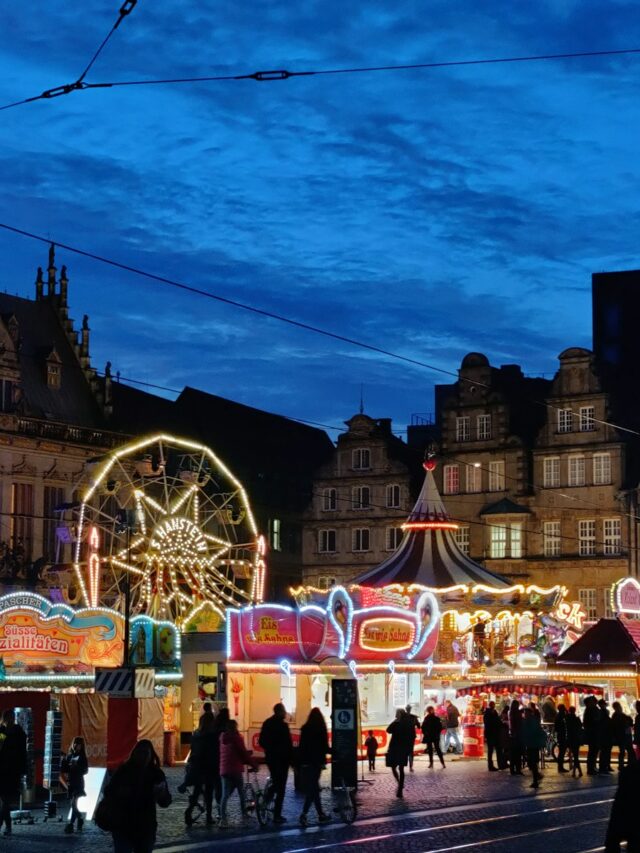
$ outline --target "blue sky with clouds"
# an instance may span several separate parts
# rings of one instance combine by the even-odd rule
[[[108,89],[77,93],[0,112],[0,220],[106,256],[455,371],[466,351],[483,350],[494,364],[520,362],[528,373],[553,372],[558,352],[570,345],[590,345],[590,276],[593,271],[638,268],[638,172],[640,55],[376,74],[310,77],[270,83],[238,82]],[[633,0],[542,0],[534,2],[334,2],[184,3],[138,0],[86,79],[104,81],[387,64],[640,47],[640,18]],[[58,251],[58,263],[70,268],[72,315],[90,314],[93,360],[101,368],[108,359],[124,375],[177,388],[187,384],[273,411],[332,424],[340,423],[357,409],[362,383],[366,410],[403,428],[413,412],[432,411],[432,384],[446,377],[276,323]],[[0,43],[0,103],[10,102],[75,79],[115,19],[120,2],[48,3],[25,1],[4,11]],[[35,267],[46,264],[46,247],[0,231],[0,288],[30,296]]]

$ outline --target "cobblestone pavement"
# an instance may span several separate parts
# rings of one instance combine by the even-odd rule
[[[170,809],[158,810],[159,822],[157,849],[169,853],[223,849],[232,853],[250,842],[252,853],[298,853],[336,849],[344,844],[374,852],[413,851],[481,850],[488,845],[496,853],[505,853],[517,847],[518,853],[561,853],[583,853],[601,848],[616,780],[615,776],[572,778],[557,773],[554,766],[547,769],[539,791],[531,791],[529,775],[512,777],[506,772],[488,773],[484,761],[457,758],[447,762],[447,768],[428,769],[425,758],[416,759],[415,772],[407,775],[404,800],[396,800],[394,779],[382,763],[375,773],[364,772],[365,784],[358,788],[359,820],[349,828],[337,822],[318,827],[311,812],[307,829],[298,826],[302,800],[290,784],[285,803],[286,824],[278,831],[273,826],[260,831],[255,818],[241,818],[236,794],[229,803],[229,829],[208,828],[199,821],[188,830],[183,821],[186,797],[175,792],[183,773],[180,767],[167,771],[174,798]],[[80,853],[105,853],[112,849],[110,838],[88,821],[82,834],[64,835],[62,823],[43,823],[42,812],[34,809],[34,825],[15,825],[12,839],[0,839],[0,849],[25,853],[61,850]],[[333,814],[330,791],[322,791],[327,812]],[[329,783],[328,771],[322,782]],[[263,782],[267,772],[260,771]]]

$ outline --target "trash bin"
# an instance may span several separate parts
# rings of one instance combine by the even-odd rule
[[[175,765],[176,731],[164,731],[163,750],[163,765],[171,767]]]

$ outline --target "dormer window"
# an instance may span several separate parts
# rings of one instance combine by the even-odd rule
[[[47,386],[52,389],[60,389],[61,385],[62,369],[61,360],[55,349],[52,349],[46,359],[46,374]]]

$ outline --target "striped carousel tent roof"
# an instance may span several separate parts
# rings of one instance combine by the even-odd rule
[[[501,577],[490,572],[463,554],[454,540],[454,531],[458,525],[451,522],[435,483],[433,475],[434,463],[430,461],[424,464],[426,475],[419,497],[403,528],[405,533],[398,549],[385,561],[354,579],[352,583],[361,585],[379,587],[394,583],[409,584],[415,583],[434,588],[444,588],[462,584],[482,584],[498,589],[510,587],[509,583]]]

